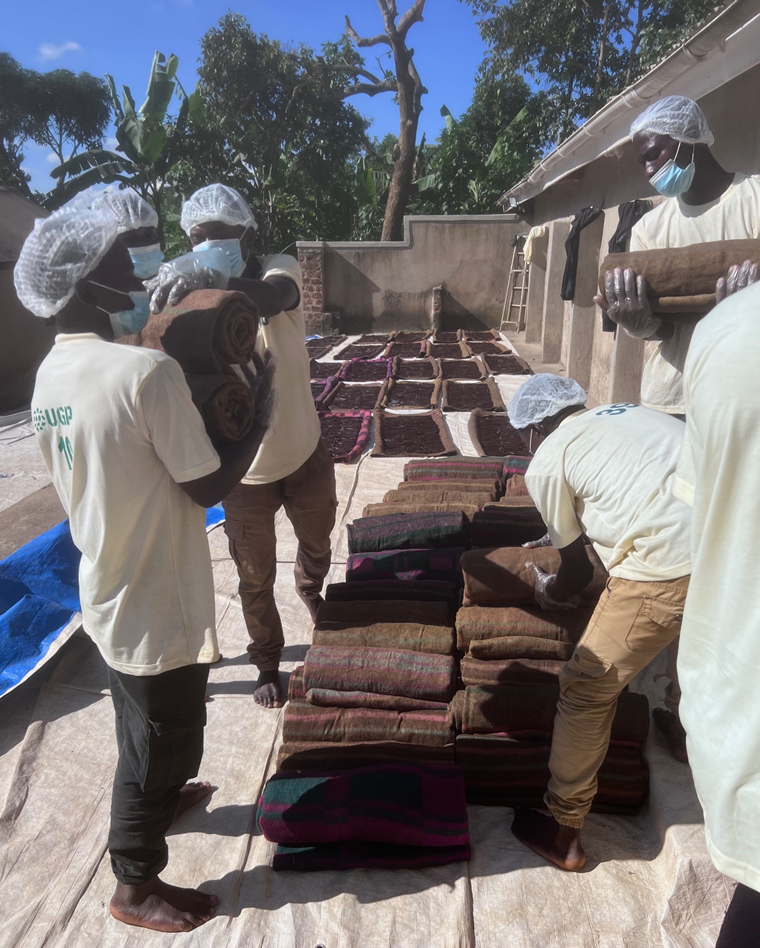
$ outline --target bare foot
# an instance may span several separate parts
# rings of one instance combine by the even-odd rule
[[[187,932],[199,927],[215,915],[219,901],[218,897],[196,890],[171,886],[156,877],[150,883],[140,886],[128,885],[118,882],[110,904],[111,916],[126,924],[169,933]]]
[[[552,817],[527,808],[520,808],[516,810],[512,826],[512,831],[516,838],[535,852],[560,868],[569,871],[580,871],[585,867],[586,855],[580,843],[580,829],[565,826],[560,824]]]
[[[686,743],[686,733],[677,715],[670,711],[655,707],[653,711],[653,720],[658,730],[664,737],[671,755],[679,762],[688,764],[688,757]]]
[[[180,798],[177,810],[175,816],[175,820],[183,813],[187,810],[197,805],[213,793],[213,791],[210,783],[206,781],[193,781],[187,783],[180,791]]]
[[[279,678],[279,670],[272,671],[260,671],[259,678],[254,688],[253,696],[256,703],[263,707],[270,709],[282,708],[283,702],[283,693]]]

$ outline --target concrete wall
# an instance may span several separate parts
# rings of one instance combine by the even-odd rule
[[[343,314],[339,325],[343,331],[364,331],[393,329],[398,327],[425,328],[430,327],[434,288],[441,286],[441,328],[492,328],[500,324],[512,255],[511,241],[519,233],[525,233],[527,228],[519,216],[508,214],[495,215],[410,217],[405,219],[405,241],[390,243],[298,243],[299,260],[316,249],[322,250],[323,266],[321,300],[324,312]]]

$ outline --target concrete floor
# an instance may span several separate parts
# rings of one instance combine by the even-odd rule
[[[28,542],[64,520],[66,515],[53,485],[47,485],[0,512],[0,561]]]

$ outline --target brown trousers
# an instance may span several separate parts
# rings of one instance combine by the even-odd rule
[[[224,501],[225,525],[231,555],[238,569],[240,595],[247,628],[251,641],[248,647],[249,660],[262,671],[272,671],[278,668],[284,644],[282,625],[275,601],[276,553],[275,516],[282,505],[299,541],[294,573],[297,594],[312,612],[331,564],[330,534],[334,525],[337,505],[334,464],[322,440],[307,461],[292,474],[278,481],[263,485],[239,484]]]
[[[607,752],[618,698],[624,687],[679,635],[689,580],[689,576],[663,582],[641,582],[611,578],[572,657],[560,672],[560,695],[554,726],[549,765],[551,776],[544,802],[559,824],[577,828],[582,826],[597,789],[597,773]]]

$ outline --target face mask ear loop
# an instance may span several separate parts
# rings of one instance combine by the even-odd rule
[[[532,456],[533,452],[532,443],[533,434],[533,430],[531,427],[529,434],[529,452]]]

